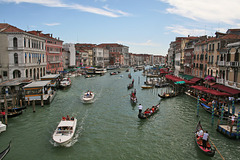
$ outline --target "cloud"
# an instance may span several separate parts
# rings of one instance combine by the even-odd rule
[[[240,8],[239,1],[240,0],[227,0],[229,1],[223,0],[217,0],[219,1],[211,0],[182,0],[158,0],[173,6],[170,8],[165,9],[168,13],[175,14],[185,17],[189,18],[196,21],[202,21],[202,20],[210,22],[221,22],[232,25],[236,23],[236,22],[240,20],[239,13]]]
[[[87,6],[85,6],[78,4],[68,4],[64,3],[60,0],[25,0],[0,0],[0,2],[13,3],[18,3],[16,4],[23,3],[30,3],[37,4],[49,7],[59,7],[73,9],[81,11],[86,12],[97,14],[110,17],[115,17],[128,16],[129,14],[120,10],[115,10],[104,7],[103,8],[99,8]]]
[[[52,26],[56,26],[61,24],[59,23],[46,23],[43,25]]]
[[[206,35],[206,31],[203,29],[190,29],[183,27],[185,26],[177,25],[173,25],[175,26],[170,26],[166,27],[166,29],[172,31],[170,32],[176,33],[180,35],[185,36],[191,35],[193,36]]]

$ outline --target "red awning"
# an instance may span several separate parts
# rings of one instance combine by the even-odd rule
[[[207,89],[208,90],[203,90],[203,92],[211,94],[217,96],[230,96],[230,94],[218,91],[217,90]]]
[[[209,89],[203,86],[190,86],[190,87],[201,91],[205,90]]]
[[[228,93],[232,95],[235,95],[240,93],[240,90],[234,89],[220,84],[216,84],[212,86],[212,87],[221,91],[227,92]]]
[[[201,78],[193,77],[195,78],[193,78],[189,80],[195,83],[201,80]]]

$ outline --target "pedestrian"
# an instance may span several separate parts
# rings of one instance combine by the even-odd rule
[[[139,114],[141,114],[143,107],[140,103],[138,107],[139,110]]]

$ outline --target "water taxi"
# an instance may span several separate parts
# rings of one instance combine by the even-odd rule
[[[64,116],[58,125],[53,135],[53,140],[57,143],[61,145],[64,145],[68,143],[73,137],[75,133],[77,124],[77,120],[76,118],[66,119]]]

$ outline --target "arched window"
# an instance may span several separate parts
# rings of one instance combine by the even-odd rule
[[[17,38],[15,36],[13,39],[13,47],[16,48],[18,47]]]
[[[26,69],[26,73],[24,74],[26,74],[26,78],[28,78],[28,69]]]
[[[18,64],[18,54],[16,52],[14,55],[14,64]]]

